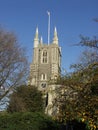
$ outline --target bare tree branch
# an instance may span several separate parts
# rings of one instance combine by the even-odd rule
[[[13,33],[5,31],[6,30],[0,29],[0,88],[2,87],[6,88],[6,91],[1,95],[0,96],[0,100],[6,96],[10,91],[11,90],[16,87],[22,84],[25,84],[27,80],[28,70],[28,64],[27,57],[26,57],[24,49],[20,47],[19,43],[18,43],[17,39]]]

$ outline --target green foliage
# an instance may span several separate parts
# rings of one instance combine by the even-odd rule
[[[36,87],[32,86],[21,86],[20,88],[19,86],[11,96],[9,105],[7,110],[9,111],[7,112],[20,112],[29,111],[34,112],[39,111],[43,111],[43,101],[42,94]]]
[[[38,113],[26,112],[27,113],[22,113],[6,114],[0,114],[0,130],[58,130],[58,126],[55,121],[54,121],[49,117],[42,113]]]
[[[76,98],[71,99],[71,100],[66,98],[66,90],[63,95],[62,102],[60,105],[60,110],[58,116],[55,118],[59,119],[59,121],[66,123],[67,119],[68,120],[70,121],[75,119],[83,122],[86,123],[89,130],[97,130],[98,126],[98,62],[94,62],[86,67],[82,70],[74,72],[69,76],[66,76],[62,78],[59,78],[58,81],[60,83],[64,86],[70,86],[68,87],[73,89],[76,93],[77,92]],[[72,91],[71,94],[73,94]]]

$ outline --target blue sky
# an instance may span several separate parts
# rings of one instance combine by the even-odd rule
[[[31,63],[32,59],[33,45],[33,41],[35,33],[36,26],[38,26],[39,30],[39,35],[43,37],[43,41],[47,44],[47,35],[48,19],[47,10],[50,11],[51,15],[51,32],[50,41],[52,41],[54,28],[56,25],[58,33],[59,43],[59,44],[62,48],[62,68],[65,68],[68,72],[70,64],[76,63],[78,60],[78,58],[83,49],[82,47],[76,47],[71,45],[77,43],[78,43],[80,39],[79,36],[81,34],[85,36],[93,37],[94,35],[98,36],[98,23],[94,22],[92,18],[98,18],[98,0],[0,0],[0,22],[1,26],[8,30],[13,32],[16,34],[19,41],[21,45],[27,49],[27,53],[29,57],[29,60]]]

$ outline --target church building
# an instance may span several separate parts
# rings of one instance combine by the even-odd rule
[[[52,43],[43,43],[43,41],[42,36],[39,41],[39,35],[38,28],[36,28],[35,36],[34,39],[33,54],[33,58],[32,62],[30,66],[30,71],[29,84],[34,86],[38,87],[38,89],[42,91],[46,89],[48,87],[49,83],[53,82],[58,78],[56,77],[60,76],[61,70],[61,47],[59,45],[57,33],[57,30],[55,26],[54,30],[54,34]]]

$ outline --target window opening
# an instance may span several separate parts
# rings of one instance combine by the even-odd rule
[[[47,50],[43,51],[43,58],[42,62],[45,63],[47,63],[47,51],[45,51]]]

